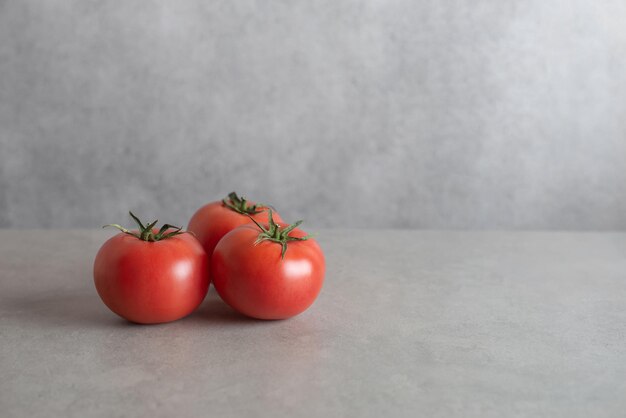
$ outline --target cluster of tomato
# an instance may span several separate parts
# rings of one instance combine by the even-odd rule
[[[139,229],[129,230],[117,224],[109,224],[122,232],[111,238],[100,248],[94,263],[94,279],[97,291],[105,304],[115,313],[132,322],[148,324],[173,321],[186,316],[195,310],[205,298],[211,281],[222,300],[242,314],[259,319],[285,319],[303,312],[313,303],[321,289],[324,277],[325,263],[323,253],[315,240],[298,228],[300,221],[288,226],[270,206],[250,202],[233,192],[225,199],[207,204],[198,210],[191,219],[187,230],[167,224],[157,229],[157,221],[145,224],[130,212]]]

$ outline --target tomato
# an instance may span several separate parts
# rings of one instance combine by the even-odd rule
[[[285,319],[303,312],[314,302],[322,287],[325,270],[325,262],[323,252],[317,243],[297,227],[301,221],[289,226],[274,223],[270,210],[267,225],[251,224],[241,226],[226,234],[216,246],[211,259],[211,272],[214,285],[220,297],[235,310],[248,316],[261,319]]]
[[[94,265],[94,280],[97,291],[106,306],[121,317],[136,323],[149,324],[173,321],[186,316],[196,309],[205,297],[209,286],[208,267],[208,257],[200,244],[192,235],[166,224],[158,231],[153,228],[156,222],[144,226],[132,213],[130,213],[140,226],[140,231],[130,231],[118,225],[111,225],[123,231],[105,242],[97,254]]]
[[[249,202],[232,191],[224,200],[210,203],[198,209],[189,221],[188,230],[194,233],[210,257],[216,245],[223,236],[233,229],[241,225],[251,223],[250,216],[259,222],[268,222],[267,208],[269,208],[265,205]],[[277,220],[280,221],[280,215],[273,213]]]

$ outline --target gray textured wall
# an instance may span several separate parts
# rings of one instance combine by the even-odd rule
[[[0,0],[0,227],[92,227],[113,221],[128,223],[126,209],[166,221],[184,223],[197,207],[234,189],[277,205],[289,219],[304,217],[313,226],[471,228],[626,228],[626,3],[622,1],[573,0],[341,1],[49,1]]]

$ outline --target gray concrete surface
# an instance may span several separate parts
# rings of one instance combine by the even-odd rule
[[[284,417],[624,417],[626,400],[626,233],[444,232],[376,231],[343,230],[319,231],[319,240],[327,254],[328,268],[325,286],[317,302],[304,314],[286,321],[266,322],[242,318],[220,302],[213,290],[197,312],[178,322],[155,326],[138,326],[121,321],[101,303],[92,285],[91,264],[96,251],[110,233],[103,231],[5,231],[0,231],[0,408],[2,417]]]
[[[0,228],[92,227],[124,220],[128,209],[174,223],[185,223],[197,207],[234,189],[277,205],[289,219],[306,218],[318,226],[455,228],[626,229],[626,3],[622,0],[583,1],[557,0],[491,0],[425,1],[403,0],[226,1],[0,0]]]

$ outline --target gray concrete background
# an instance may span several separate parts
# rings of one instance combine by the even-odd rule
[[[381,1],[55,1],[0,0],[0,227],[92,227],[111,222],[127,222],[126,209],[174,223],[185,223],[196,207],[234,189],[276,205],[288,219],[304,218],[313,226],[460,228],[626,229],[626,3],[622,1],[519,0]]]

